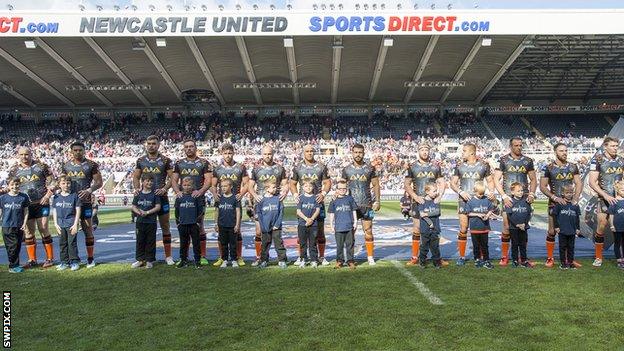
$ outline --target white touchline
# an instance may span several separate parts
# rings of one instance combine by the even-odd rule
[[[393,259],[392,263],[401,273],[404,276],[415,286],[424,297],[428,299],[431,304],[436,305],[444,305],[443,301],[439,298],[431,291],[426,287],[424,283],[421,282],[415,277],[402,265],[397,261]]]

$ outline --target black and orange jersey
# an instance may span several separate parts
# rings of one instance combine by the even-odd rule
[[[595,171],[599,173],[598,178],[598,182],[601,189],[613,197],[615,194],[614,186],[616,182],[623,179],[624,169],[624,158],[617,156],[614,158],[609,157],[603,153],[599,153],[590,161],[590,171]]]
[[[313,193],[318,194],[322,189],[322,182],[325,180],[330,179],[328,171],[326,165],[318,161],[312,164],[307,164],[304,162],[299,163],[293,168],[292,175],[291,179],[299,183],[299,192],[302,193],[302,186],[303,182],[308,181],[312,181],[314,185],[314,189]]]
[[[202,158],[196,157],[198,158],[192,159],[184,158],[176,161],[174,167],[174,173],[179,174],[179,181],[181,185],[183,178],[190,177],[193,181],[194,185],[194,189],[197,190],[203,187],[205,178],[205,174],[212,173],[212,168],[208,161]]]
[[[164,187],[166,182],[167,174],[169,170],[172,170],[172,163],[171,159],[159,153],[156,158],[150,158],[147,154],[137,159],[135,169],[141,170],[141,174],[151,174],[154,179],[153,184],[155,189],[159,189]]]
[[[28,166],[24,166],[16,163],[9,169],[8,176],[10,178],[18,177],[20,181],[20,192],[27,194],[31,203],[37,203],[47,192],[47,178],[53,175],[48,165],[39,161],[34,161]]]
[[[252,171],[251,178],[256,184],[256,192],[259,196],[264,194],[264,182],[271,180],[275,181],[277,187],[276,194],[279,194],[281,191],[281,184],[282,180],[286,178],[286,173],[284,167],[274,162],[271,166],[267,165],[262,161],[260,164],[254,167]]]
[[[542,167],[542,177],[547,178],[550,190],[556,197],[563,197],[563,188],[567,185],[574,184],[574,179],[575,175],[579,175],[579,170],[576,164],[568,162],[561,166],[560,166],[554,161]]]
[[[358,206],[372,206],[371,183],[373,179],[378,177],[377,173],[374,167],[368,163],[361,166],[357,166],[352,163],[344,168],[341,173],[341,177],[347,181],[350,193]]]
[[[439,164],[432,162],[427,162],[423,163],[419,161],[412,163],[408,168],[405,173],[405,179],[412,179],[412,187],[417,195],[421,196],[425,196],[425,187],[427,183],[436,182],[436,180],[443,177],[441,171]]]
[[[472,194],[476,183],[482,181],[486,178],[491,175],[491,170],[490,165],[486,162],[482,160],[477,160],[475,163],[471,164],[464,162],[457,164],[454,171],[454,176],[459,177],[460,183],[460,190],[467,192]]]
[[[94,176],[99,173],[99,167],[97,163],[91,160],[85,158],[82,162],[76,163],[73,161],[69,161],[63,164],[61,171],[61,173],[67,175],[71,180],[71,192],[77,193],[80,191],[88,189],[91,186]],[[90,198],[87,200],[83,200],[83,204],[90,204]]]
[[[218,184],[224,179],[228,179],[232,180],[233,184],[232,192],[235,194],[239,194],[241,187],[243,178],[247,176],[247,171],[245,165],[240,163],[236,162],[231,165],[227,165],[221,162],[214,168],[213,176],[217,178]]]
[[[529,191],[529,182],[528,173],[535,170],[533,159],[525,156],[524,155],[518,158],[514,158],[510,153],[501,157],[496,169],[502,172],[503,188],[506,195],[511,195],[511,184],[517,182],[523,185],[523,190],[526,195]]]

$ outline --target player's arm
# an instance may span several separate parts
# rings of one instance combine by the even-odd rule
[[[56,207],[52,207],[52,215],[54,226],[56,229],[58,234],[60,235],[61,231],[60,227],[58,224]],[[79,216],[77,214],[75,221],[73,222],[76,222],[76,220],[79,220]],[[79,209],[79,207],[76,208]]]
[[[542,193],[548,198],[554,201],[555,195],[550,191],[549,186],[549,178],[545,176],[541,176],[543,177],[540,177],[540,183],[539,188]]]
[[[453,175],[451,178],[450,184],[449,184],[451,189],[459,195],[462,192],[460,188],[460,179],[458,175]]]
[[[509,197],[505,193],[501,180],[503,175],[502,171],[499,169],[495,169],[493,173],[489,178],[491,180],[487,180],[487,185],[489,189],[492,194],[494,189],[504,198]]]
[[[54,177],[51,172],[47,168],[47,173],[46,180],[45,182],[47,191],[40,201],[41,204],[49,204],[49,201],[51,197],[52,197],[54,193],[54,189],[56,188],[56,182]]]
[[[172,187],[173,181],[173,169],[169,169],[167,170],[166,171],[167,175],[164,185],[162,189],[163,190],[163,194],[161,195],[166,195],[167,191]]]
[[[208,173],[204,173],[203,178],[204,178],[203,185],[198,191],[199,192],[199,196],[204,196],[205,193],[211,188],[212,184],[212,173],[210,172],[206,172]]]
[[[590,171],[589,174],[588,183],[591,189],[595,192],[601,197],[605,199],[610,198],[608,197],[612,197],[604,191],[600,186],[598,182],[599,175],[599,171]]]
[[[180,179],[179,173],[177,172],[172,172],[171,175],[171,179],[170,184],[174,192],[177,196],[181,196],[181,192],[179,183]]]
[[[315,211],[314,212],[310,218],[313,221],[317,219],[320,214],[320,207],[316,207]]]
[[[247,193],[249,193],[254,200],[258,201],[259,196],[258,195],[256,192],[256,181],[252,178],[248,178],[247,185]]]
[[[285,172],[281,181],[280,186],[281,191],[280,198],[282,200],[287,196],[290,190],[289,187],[289,182],[287,178],[286,177]]]
[[[381,198],[379,177],[373,177],[371,181],[373,189],[373,192],[375,196],[375,200],[373,203],[373,210],[375,211],[379,211],[381,206]]]
[[[215,203],[214,214],[214,226],[215,230],[217,233],[219,232],[218,227],[219,209],[218,205],[219,204]]]
[[[616,216],[611,215],[610,217],[609,215],[609,220],[610,228],[612,232],[615,232],[614,221],[614,217]],[[609,212],[611,212],[610,210]]]
[[[353,231],[355,232],[357,229],[357,213],[354,209],[354,211],[352,211],[353,225]]]
[[[575,193],[573,199],[573,201],[575,204],[579,202],[583,187],[583,184],[579,174],[575,174],[573,180],[575,187]]]
[[[535,193],[537,189],[538,184],[537,182],[537,178],[535,170],[532,170],[528,172],[529,184],[529,192],[528,196],[530,200],[529,203],[533,202],[535,198]]]
[[[159,212],[161,209],[162,208],[160,199],[159,197],[155,197],[155,204],[154,208],[147,212],[152,212],[149,214],[154,214]]]
[[[78,232],[79,228],[80,219],[82,211],[82,209],[80,203],[78,203],[78,204],[75,208],[75,215],[74,222],[71,228],[71,234],[74,235]],[[56,217],[55,219],[55,224],[56,222]],[[59,233],[60,235],[60,230]]]
[[[436,183],[438,187],[439,196],[437,196],[441,199],[447,187],[447,183],[444,177],[439,177],[436,179]]]
[[[330,178],[325,178],[327,179],[322,180],[322,191],[316,197],[318,203],[322,203],[324,202],[327,195],[330,191],[331,190],[332,182]]]
[[[213,197],[216,203],[219,199],[217,185],[218,187],[218,177],[214,176],[213,176],[211,180],[211,185],[210,190],[213,194]]]
[[[234,233],[239,232],[241,221],[241,210],[240,206],[237,206],[235,211],[236,213],[236,221]]]
[[[93,179],[91,187],[88,188],[89,194],[89,196],[102,187],[103,183],[102,174],[98,171],[93,174]]]
[[[237,194],[237,199],[240,200],[249,190],[248,183],[250,180],[250,179],[246,173],[245,173],[242,178],[240,191],[238,195]]]
[[[288,184],[291,194],[295,197],[295,201],[299,202],[298,201],[298,199],[299,195],[297,187],[298,183],[298,181],[293,179],[289,179],[291,180],[288,180]]]
[[[421,199],[416,193],[413,189],[412,183],[413,185],[413,179],[410,177],[406,177],[404,180],[404,191],[407,192],[411,199],[415,200],[413,201],[418,201],[419,197]]]
[[[281,227],[283,221],[284,207],[282,203],[280,201],[278,204],[278,213],[275,224],[279,225]],[[274,229],[278,229],[278,227],[274,225]]]
[[[29,218],[29,209],[27,205],[24,209],[24,218],[23,223],[21,227],[22,232],[27,230],[27,222]]]

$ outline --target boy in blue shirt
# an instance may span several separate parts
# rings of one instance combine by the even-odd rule
[[[157,228],[156,215],[160,210],[161,206],[160,196],[157,196],[152,189],[153,185],[153,175],[148,173],[144,173],[141,177],[141,191],[134,197],[132,205],[132,211],[137,215],[135,232],[136,236],[136,260],[130,267],[137,268],[144,266],[149,269],[153,268],[153,262],[155,261],[156,247],[156,232]]]
[[[418,204],[417,209],[419,211],[420,225],[420,233],[421,239],[419,257],[419,264],[421,268],[425,268],[428,252],[431,251],[431,259],[436,269],[442,267],[439,247],[440,233],[440,223],[439,218],[441,214],[440,203],[441,197],[439,193],[437,184],[433,183],[429,183],[425,185],[425,195],[423,204]]]
[[[575,236],[580,235],[580,207],[572,202],[574,195],[574,185],[566,185],[563,189],[563,195],[566,205],[556,204],[553,210],[553,215],[555,232],[559,237],[560,269],[577,269],[573,262],[574,258],[575,240]]]
[[[28,218],[28,207],[30,203],[28,196],[26,194],[19,192],[20,182],[19,178],[12,178],[8,180],[8,192],[0,197],[0,210],[2,217],[2,231],[4,243],[7,253],[10,273],[19,273],[23,272],[23,268],[19,264],[19,256]]]
[[[204,212],[204,202],[202,197],[193,197],[192,194],[195,188],[194,181],[191,177],[186,177],[182,179],[182,195],[175,200],[174,207],[176,222],[180,238],[180,260],[177,265],[178,268],[182,268],[188,265],[188,251],[191,240],[193,245],[194,265],[198,270],[201,266],[201,254],[200,227]]]
[[[488,236],[490,229],[490,225],[489,220],[494,217],[498,206],[485,196],[485,186],[480,181],[474,185],[474,195],[467,203],[465,208],[469,218],[469,225],[473,246],[473,253],[475,261],[475,267],[479,268],[483,267],[492,270],[493,266],[490,261],[488,242]]]
[[[354,236],[357,226],[357,211],[358,207],[355,201],[351,195],[347,195],[348,186],[346,180],[339,180],[337,183],[337,193],[335,199],[330,202],[328,209],[330,216],[330,227],[334,227],[336,240],[337,251],[336,264],[335,269],[340,269],[344,263],[345,255],[344,251],[346,246],[346,253],[347,263],[350,269],[355,269],[354,254]]]
[[[318,230],[318,224],[317,219],[320,214],[321,206],[317,201],[314,192],[314,182],[307,180],[302,183],[303,194],[299,198],[296,214],[298,218],[298,236],[300,248],[300,259],[298,265],[301,268],[305,267],[306,262],[308,258],[308,248],[309,250],[310,266],[314,268],[318,267],[318,258],[317,241],[316,237]]]
[[[279,196],[275,195],[277,187],[275,180],[269,180],[264,182],[265,195],[256,206],[255,211],[261,231],[261,254],[259,268],[266,268],[269,260],[269,249],[273,241],[278,257],[279,267],[283,269],[287,269],[287,263],[286,250],[283,243],[282,236],[283,205],[280,200]]]
[[[616,203],[609,207],[611,230],[614,236],[614,244],[613,244],[615,256],[617,261],[618,268],[624,269],[624,193],[624,181],[620,181],[615,184],[616,198]]]
[[[56,270],[64,270],[69,268],[73,271],[78,270],[80,259],[78,255],[78,250],[76,236],[79,229],[80,214],[82,205],[77,193],[70,192],[71,188],[71,179],[65,175],[59,176],[60,193],[54,195],[52,204],[54,224],[59,236],[60,262]]]
[[[240,202],[232,192],[233,182],[229,179],[225,179],[220,182],[221,190],[219,200],[215,202],[215,230],[218,234],[218,238],[221,248],[221,261],[220,268],[226,268],[228,263],[228,254],[233,268],[239,267],[237,260],[238,260],[236,249],[237,239],[237,234],[239,231],[241,220],[241,206]]]
[[[504,207],[509,221],[509,227],[511,239],[513,267],[518,267],[533,268],[534,266],[527,258],[527,247],[529,223],[532,213],[532,207],[527,201],[524,195],[524,189],[522,183],[515,182],[510,185],[512,197],[512,207]]]

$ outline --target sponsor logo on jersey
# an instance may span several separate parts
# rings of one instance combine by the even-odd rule
[[[193,208],[195,207],[195,203],[194,202],[186,201],[180,203],[180,208]],[[221,208],[221,205],[218,207]]]
[[[468,171],[470,172],[465,172],[462,174],[462,178],[467,179],[481,179],[480,173],[475,171]]]
[[[193,169],[182,169],[180,173],[181,175],[190,176],[198,176],[200,175],[199,171],[195,168],[191,168]]]
[[[19,178],[21,183],[30,182],[36,182],[40,180],[41,178],[36,174],[32,174],[28,175],[20,175],[20,177]]]
[[[421,171],[421,172],[416,173],[416,178],[434,178],[435,176],[433,172],[431,171],[425,172]]]
[[[229,179],[235,182],[238,180],[238,176],[235,174],[224,174],[219,177],[220,181],[221,180]]]
[[[145,173],[160,174],[161,172],[161,171],[159,167],[153,167],[145,166],[142,170],[143,173]]]
[[[359,175],[356,174],[349,177],[350,182],[351,181],[355,181],[366,182],[368,179],[366,175],[365,174]]]
[[[86,178],[86,177],[85,173],[81,170],[79,171],[69,171],[67,172],[67,176],[71,178]]]
[[[527,173],[527,170],[525,166],[524,165],[518,166],[511,165],[507,168],[508,172],[517,173]]]
[[[555,177],[556,180],[569,180],[573,179],[574,176],[573,175],[571,172],[564,172],[562,173],[558,173]]]
[[[606,174],[615,174],[622,173],[624,172],[624,168],[622,167],[607,167],[605,171]]]

